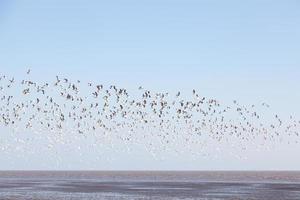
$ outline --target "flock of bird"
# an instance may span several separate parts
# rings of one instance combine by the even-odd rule
[[[270,106],[266,103],[255,105],[245,106],[235,100],[229,105],[223,105],[216,99],[201,96],[195,89],[191,89],[189,95],[185,95],[180,91],[174,94],[166,92],[156,93],[138,86],[133,96],[126,88],[121,88],[114,85],[107,86],[90,82],[86,84],[79,80],[72,81],[67,78],[56,76],[52,82],[39,83],[30,79],[31,72],[29,69],[23,80],[14,80],[16,78],[0,75],[0,125],[16,129],[25,129],[60,134],[75,133],[81,135],[96,135],[102,137],[115,137],[126,143],[145,141],[151,146],[156,139],[160,145],[172,147],[175,143],[199,144],[206,139],[217,141],[230,141],[234,139],[240,141],[252,141],[258,139],[264,141],[282,140],[288,136],[293,139],[299,137],[300,121],[291,116],[285,120],[277,114],[265,116],[259,112],[265,109],[270,110]]]

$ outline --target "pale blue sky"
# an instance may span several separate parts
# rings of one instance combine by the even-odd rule
[[[47,0],[41,1],[18,1],[0,0],[0,72],[21,78],[26,69],[30,66],[36,79],[51,80],[58,73],[75,79],[90,80],[110,84],[116,84],[122,87],[135,88],[140,85],[156,91],[174,91],[195,88],[205,95],[217,98],[226,102],[236,98],[245,104],[265,101],[273,105],[274,110],[284,114],[292,114],[300,116],[300,93],[298,92],[300,83],[300,11],[300,2],[295,0],[281,1],[254,0],[250,1],[149,0],[109,1]],[[254,154],[250,161],[235,162],[230,158],[224,157],[217,161],[201,159],[192,165],[182,164],[183,158],[172,158],[161,164],[143,157],[146,164],[139,164],[137,168],[144,169],[148,168],[165,169],[174,167],[174,163],[178,162],[175,169],[217,169],[216,163],[221,163],[224,169],[246,169],[245,164],[251,169],[271,169],[277,163],[264,161],[264,156]],[[282,152],[286,165],[279,164],[277,168],[300,169],[300,161],[296,163]],[[10,155],[11,162],[18,162],[11,168],[30,168],[25,160],[17,161]],[[32,168],[48,168],[38,164],[37,157],[31,156]],[[284,146],[284,152],[299,152],[299,147]],[[123,162],[117,159],[108,167],[119,169]],[[3,162],[7,161],[7,165],[1,165],[0,168],[9,168],[13,165],[2,157]],[[135,164],[123,164],[124,168],[134,168]],[[139,159],[132,156],[131,163],[138,163]],[[73,168],[87,168],[85,164],[79,164]],[[262,164],[253,164],[256,159]],[[265,154],[271,156],[277,156],[273,153]],[[61,168],[68,168],[63,163]]]

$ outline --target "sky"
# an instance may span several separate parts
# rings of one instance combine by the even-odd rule
[[[300,93],[298,92],[300,83],[300,25],[300,2],[295,0],[281,1],[255,0],[251,1],[159,0],[98,1],[94,0],[87,1],[71,0],[18,1],[0,0],[0,74],[6,74],[21,79],[28,68],[32,68],[32,76],[38,80],[52,80],[57,74],[71,78],[116,85],[132,89],[142,85],[150,90],[175,92],[179,90],[186,91],[196,88],[202,94],[227,102],[236,99],[245,104],[268,102],[274,111],[284,115],[292,114],[300,118]],[[223,154],[216,158],[205,158],[189,159],[184,156],[172,156],[162,153],[164,160],[155,160],[145,153],[138,156],[112,154],[109,162],[102,160],[90,162],[94,157],[86,149],[85,158],[82,163],[70,158],[75,155],[61,153],[60,163],[56,165],[52,159],[40,160],[48,155],[27,154],[23,156],[2,152],[0,169],[157,169],[198,170],[223,169],[252,170],[285,169],[300,170],[300,162],[295,158],[300,150],[299,145],[280,145],[269,151],[257,152],[245,152],[246,159],[240,160]],[[0,126],[1,137],[5,138],[7,134],[12,134],[10,130]]]

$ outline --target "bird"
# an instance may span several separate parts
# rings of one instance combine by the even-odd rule
[[[273,115],[273,121],[268,123],[263,120],[264,116],[253,103],[248,106],[234,100],[229,104],[222,104],[219,100],[205,96],[201,97],[197,94],[196,89],[192,89],[192,95],[183,96],[182,90],[174,94],[170,92],[156,92],[146,89],[142,86],[138,86],[138,95],[133,95],[129,89],[113,85],[108,86],[90,81],[86,84],[81,84],[81,80],[73,81],[68,77],[60,79],[57,75],[53,82],[38,83],[34,80],[21,79],[21,83],[4,75],[0,79],[0,125],[8,127],[22,127],[29,130],[37,130],[44,129],[50,132],[62,133],[64,131],[86,136],[91,132],[96,135],[107,136],[117,135],[124,142],[137,142],[141,137],[148,141],[150,136],[157,139],[164,148],[171,147],[170,144],[185,142],[187,146],[196,143],[200,143],[207,137],[217,142],[230,141],[233,137],[239,140],[241,144],[245,141],[250,141],[259,138],[272,141],[285,135],[290,136],[299,136],[300,121],[294,116],[290,116],[285,119],[277,114]],[[261,106],[269,108],[267,112],[272,112],[269,103],[263,102]],[[31,72],[27,70],[27,75]],[[150,146],[153,146],[153,141]]]

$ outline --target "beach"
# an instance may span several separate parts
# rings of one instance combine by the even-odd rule
[[[0,174],[0,199],[7,200],[36,200],[34,199],[44,200],[57,199],[55,200],[78,199],[181,199],[217,200],[226,199],[236,199],[240,200],[247,199],[256,200],[260,199],[269,200],[279,199],[282,200],[286,199],[293,200],[300,199],[300,172],[235,172],[231,171],[205,172],[192,172],[174,171],[172,172],[154,171],[57,171],[2,171]]]

